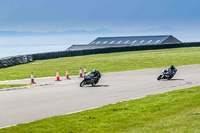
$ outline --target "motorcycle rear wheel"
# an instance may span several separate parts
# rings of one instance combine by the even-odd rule
[[[83,87],[84,86],[86,82],[84,80],[80,83],[80,87]]]
[[[92,86],[96,86],[96,83],[92,83]]]

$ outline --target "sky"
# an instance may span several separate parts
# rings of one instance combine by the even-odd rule
[[[153,35],[168,34],[173,35],[179,39],[185,41],[200,41],[200,0],[0,0],[0,31],[14,31],[23,32],[27,31],[36,32],[48,32],[52,31],[59,32],[75,30],[77,33],[82,30],[88,32],[88,40],[95,40],[89,36],[104,36],[149,35]],[[101,33],[96,34],[91,32],[92,31],[103,29]],[[81,40],[77,42],[81,44]],[[104,31],[110,31],[105,33]]]

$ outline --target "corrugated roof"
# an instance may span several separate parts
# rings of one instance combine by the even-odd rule
[[[159,35],[157,36],[131,36],[115,37],[99,37],[90,43],[91,45],[94,44],[92,45],[107,44],[125,44],[138,45],[155,44],[160,44],[166,40],[167,39],[174,36],[169,35]]]

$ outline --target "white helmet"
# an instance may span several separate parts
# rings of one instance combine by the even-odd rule
[[[94,69],[93,68],[93,72],[96,72],[98,70]]]

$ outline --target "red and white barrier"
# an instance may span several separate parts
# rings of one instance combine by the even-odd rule
[[[57,69],[56,77],[56,81],[61,81],[59,75],[59,70]]]
[[[35,83],[34,80],[34,76],[32,71],[31,73],[31,83]]]
[[[84,69],[84,75],[87,73],[86,68],[85,66]]]
[[[79,74],[81,78],[82,76],[82,69],[80,67]]]
[[[68,69],[66,69],[66,79],[69,79],[69,76]]]

